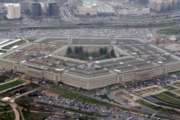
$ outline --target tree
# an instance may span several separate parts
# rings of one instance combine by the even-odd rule
[[[31,104],[33,100],[33,99],[28,97],[24,97],[20,99],[15,100],[17,101],[15,102],[20,106],[27,110],[29,113],[31,105]]]
[[[79,53],[84,53],[83,48],[81,45],[79,48]]]
[[[73,52],[71,48],[72,47],[68,47],[67,49],[67,53],[65,54],[70,55],[73,53]]]
[[[75,58],[76,57],[80,58],[83,57],[84,54],[83,47],[79,46],[78,48],[77,45],[74,49]]]
[[[77,54],[82,53],[83,49],[84,48],[76,46],[74,49],[75,54]]]
[[[102,48],[100,48],[99,51],[100,55],[104,55],[107,54],[107,50],[108,51],[106,47]]]
[[[116,57],[114,49],[113,48],[110,52],[110,56],[114,58],[115,57]]]

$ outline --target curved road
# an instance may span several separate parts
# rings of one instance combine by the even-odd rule
[[[17,108],[17,104],[15,103],[10,103],[10,105],[13,111],[14,111],[15,119],[16,120],[21,120],[20,117],[20,116],[19,112]]]

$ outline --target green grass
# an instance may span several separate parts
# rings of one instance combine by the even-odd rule
[[[49,116],[49,114],[48,113],[38,112],[32,112],[22,111],[22,112],[24,116],[25,120],[43,120]]]
[[[10,110],[11,109],[10,106],[2,102],[0,102],[0,112],[5,112]]]
[[[152,109],[155,110],[159,110],[161,108],[150,103],[143,100],[138,100],[137,102],[142,105]]]
[[[168,35],[176,35],[180,34],[180,28],[165,28],[167,29],[162,29],[158,31],[158,33]]]
[[[7,81],[11,78],[9,76],[5,75],[1,75],[0,78],[0,83],[2,83]]]
[[[180,75],[180,71],[179,70],[177,71],[171,72],[168,74],[176,74]]]
[[[0,53],[6,53],[6,51],[4,50],[0,50]]]
[[[0,113],[0,120],[14,120],[14,113],[12,112],[3,112],[5,113]]]
[[[174,110],[166,109],[159,106],[156,106],[150,103],[143,100],[138,100],[137,102],[142,105],[155,111],[159,113],[157,115],[162,118],[171,119],[172,116],[170,115],[178,115],[179,117],[179,112],[178,112]]]
[[[0,120],[14,120],[15,116],[14,118],[14,113],[12,112],[3,112],[5,113],[0,113]]]
[[[7,105],[3,102],[0,102],[0,107],[5,106]]]
[[[178,82],[179,83],[174,83],[173,85],[179,88],[180,87],[180,83]]]
[[[25,82],[21,80],[14,80],[16,81],[5,83],[7,84],[0,85],[0,91],[1,91],[14,87],[19,85]]]
[[[170,90],[175,90],[176,88],[172,86],[166,86],[163,88]]]
[[[156,98],[160,100],[173,106],[174,107],[180,108],[180,99],[179,99],[176,97],[165,92],[161,93],[153,96]]]
[[[87,103],[102,105],[108,106],[112,106],[111,104],[103,101],[92,98],[87,96],[83,95],[80,93],[76,91],[72,91],[59,86],[51,85],[51,90],[57,93],[66,98],[71,99],[75,99],[82,102]]]

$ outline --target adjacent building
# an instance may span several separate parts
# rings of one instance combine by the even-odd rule
[[[21,5],[18,3],[6,3],[8,4],[4,4],[6,8],[7,12],[7,16],[6,14],[7,19],[17,19],[21,18]]]
[[[42,14],[42,7],[40,3],[36,2],[35,2],[31,4],[31,16],[35,18],[38,17],[40,17]]]
[[[55,2],[50,2],[48,3],[47,12],[48,16],[53,17],[54,16],[58,16],[59,14],[59,7],[57,3]]]
[[[161,12],[161,11],[165,11],[169,10],[174,9],[179,5],[180,1],[178,0],[149,0],[149,7],[150,7],[152,11]]]

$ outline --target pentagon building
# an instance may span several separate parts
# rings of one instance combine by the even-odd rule
[[[89,39],[85,38],[76,38],[69,40],[66,38],[43,38],[43,39],[28,43],[24,45],[12,50],[1,56],[0,61],[0,70],[12,70],[16,72],[21,72],[28,76],[33,78],[44,79],[52,81],[56,83],[60,82],[68,85],[88,90],[100,88],[111,85],[116,84],[123,83],[131,81],[147,80],[161,75],[166,74],[180,70],[180,58],[170,53],[151,44],[140,42],[140,40],[128,38],[111,39],[111,40],[103,38],[94,38]],[[104,57],[98,56],[96,59],[91,56],[87,56],[87,59],[81,59],[67,56],[66,54],[69,47],[79,47],[80,45],[84,50],[93,53],[101,48],[106,48],[114,51],[115,57]]]

